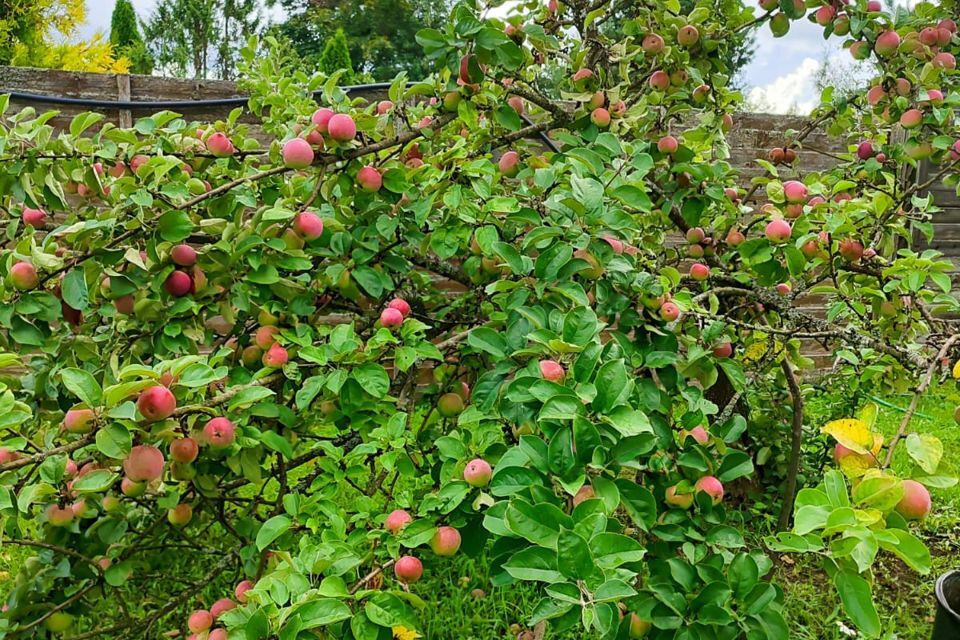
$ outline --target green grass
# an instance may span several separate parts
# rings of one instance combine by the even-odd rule
[[[522,629],[540,598],[539,590],[529,585],[494,588],[490,586],[490,568],[483,559],[472,559],[461,556],[455,561],[434,562],[427,558],[425,577],[413,590],[429,602],[422,614],[424,639],[487,640],[491,638],[516,638],[514,624]],[[876,567],[874,592],[887,640],[927,640],[930,634],[934,609],[933,586],[938,575],[960,565],[960,486],[947,489],[933,491],[934,513],[916,528],[933,552],[933,569],[928,576],[919,576],[895,558],[882,554]],[[849,640],[852,636],[842,630],[849,627],[831,583],[814,559],[795,555],[780,559],[773,580],[784,588],[785,611],[792,628],[791,637],[801,640]],[[943,473],[956,476],[960,471],[960,428],[953,419],[953,408],[960,403],[960,395],[951,385],[932,389],[921,402],[909,429],[938,436],[945,446]],[[5,592],[7,584],[24,560],[32,554],[31,550],[5,545],[0,550],[0,591]],[[850,416],[832,415],[829,403],[820,398],[810,398],[807,424],[818,426],[831,419]],[[881,407],[876,428],[884,433],[888,441],[898,427],[902,413],[890,407]],[[894,459],[893,467],[899,474],[909,474],[912,465],[902,443]],[[579,632],[557,634],[547,631],[548,640],[572,640],[590,638]],[[909,403],[910,395],[885,397],[887,404],[904,407]]]

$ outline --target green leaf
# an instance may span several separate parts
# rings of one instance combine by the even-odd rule
[[[67,273],[62,282],[61,286],[61,290],[64,302],[73,309],[80,311],[86,310],[89,306],[88,291],[83,271],[79,269],[74,269]]]
[[[616,480],[616,485],[620,492],[623,506],[635,524],[645,531],[649,531],[656,523],[657,517],[657,507],[655,498],[650,491],[634,482],[622,478]]]
[[[132,446],[132,437],[127,428],[118,423],[113,423],[97,431],[95,439],[97,448],[101,453],[110,458],[117,459],[124,459],[129,453]]]
[[[503,497],[527,490],[542,483],[541,477],[534,471],[523,467],[511,466],[509,467],[497,467],[491,481],[489,488],[490,493],[495,496]]]
[[[102,399],[102,391],[100,386],[92,374],[84,370],[73,368],[61,370],[61,378],[65,387],[89,407],[94,408],[100,406]]]
[[[502,567],[513,577],[519,580],[540,581],[550,584],[562,581],[563,577],[557,566],[557,552],[543,547],[529,547],[513,554]]]
[[[478,327],[470,332],[467,338],[467,343],[471,346],[479,350],[490,354],[497,358],[503,358],[507,355],[508,346],[502,334],[486,327]]]
[[[597,565],[603,569],[612,569],[626,563],[638,562],[642,560],[646,552],[640,542],[633,538],[621,534],[604,532],[596,535],[590,540],[590,549]]]
[[[169,210],[160,217],[157,225],[157,229],[162,239],[169,242],[179,242],[190,236],[194,229],[193,223],[189,215],[186,211]]]
[[[557,564],[560,571],[564,576],[573,579],[586,579],[594,572],[595,566],[588,544],[579,534],[564,528],[560,533],[557,542]]]
[[[944,453],[944,448],[942,443],[937,437],[927,434],[910,433],[906,439],[906,445],[908,453],[913,460],[928,474],[935,474]]]
[[[834,577],[834,583],[841,600],[845,612],[864,635],[870,638],[876,638],[880,636],[882,630],[879,618],[873,602],[869,583],[858,574],[845,570],[840,570]]]
[[[365,363],[352,371],[351,375],[361,386],[366,392],[376,398],[383,398],[388,392],[390,388],[390,379],[385,369],[381,365],[374,363]]]
[[[81,493],[100,493],[105,491],[120,477],[115,473],[108,470],[95,470],[75,480],[72,486],[72,490]]]
[[[920,574],[925,575],[930,573],[932,566],[931,552],[921,540],[907,530],[891,528],[878,533],[877,537],[881,548],[890,551],[899,557],[909,566]]]
[[[607,412],[611,410],[632,392],[633,382],[628,376],[624,360],[620,359],[603,364],[600,368],[594,382],[597,389],[597,394],[592,403],[593,408],[599,412]]]
[[[256,539],[256,544],[259,551],[263,551],[266,548],[274,541],[289,530],[292,525],[292,521],[290,517],[285,515],[277,515],[264,522],[257,534]]]
[[[274,431],[266,431],[261,434],[261,442],[273,451],[280,453],[287,459],[292,459],[294,455],[292,443],[280,434]]]

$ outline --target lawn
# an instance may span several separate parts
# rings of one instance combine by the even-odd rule
[[[425,577],[413,590],[420,594],[430,594],[429,600],[444,606],[427,606],[423,612],[424,637],[433,640],[488,640],[492,638],[513,638],[527,630],[523,624],[540,600],[536,590],[528,586],[490,587],[490,567],[481,559],[475,560],[461,556],[453,562],[427,559]],[[960,564],[960,488],[955,486],[949,489],[933,491],[934,513],[918,527],[934,556],[934,569],[929,576],[919,576],[888,555],[877,565],[875,593],[887,639],[928,640],[934,611],[933,584],[939,574]],[[856,637],[845,623],[838,598],[825,574],[816,563],[803,557],[792,556],[780,559],[773,579],[785,588],[785,610],[792,627],[792,637],[802,640],[846,640]],[[960,429],[953,417],[954,407],[960,404],[960,394],[950,383],[930,391],[922,401],[912,423],[912,429],[934,434],[943,441],[948,472],[955,476],[960,470]],[[5,590],[23,561],[31,555],[30,550],[4,544],[0,551],[0,589]],[[889,406],[881,406],[877,426],[889,438],[896,430],[903,413]],[[817,426],[840,415],[831,415],[827,404],[811,397],[808,423]],[[893,466],[900,472],[907,471],[910,463],[904,448],[900,447]],[[884,398],[884,405],[904,407],[909,403],[909,396]],[[552,634],[548,632],[545,638],[560,640],[584,638],[581,633]]]

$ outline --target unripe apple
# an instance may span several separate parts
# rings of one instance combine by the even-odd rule
[[[382,185],[382,175],[377,169],[371,166],[365,166],[358,171],[357,178],[357,182],[364,191],[371,192],[379,191]]]
[[[759,7],[765,11],[772,11],[776,9],[780,6],[779,0],[758,0]]]
[[[212,614],[206,610],[196,610],[188,617],[188,629],[193,633],[200,633],[208,630],[213,625],[214,619]]]
[[[412,584],[418,581],[421,577],[423,573],[423,567],[420,560],[412,556],[403,556],[397,560],[394,566],[394,572],[397,579],[404,584]]]
[[[634,613],[630,613],[628,630],[629,636],[632,640],[640,639],[645,637],[652,627],[652,622],[642,619]]]
[[[492,476],[492,468],[490,464],[481,458],[477,458],[467,463],[464,470],[463,475],[464,480],[470,485],[474,487],[484,487],[488,485]]]
[[[248,345],[241,353],[241,361],[245,367],[250,368],[257,366],[261,361],[264,352],[256,345]]]
[[[896,31],[891,30],[881,33],[877,38],[874,47],[877,54],[883,57],[889,57],[896,53],[901,41],[900,37]]]
[[[388,328],[398,327],[402,325],[404,318],[402,312],[397,309],[388,307],[381,312],[380,318],[380,322],[383,327]]]
[[[22,212],[22,217],[24,224],[31,226],[36,229],[44,227],[47,221],[47,213],[42,209],[36,209],[25,207]]]
[[[122,504],[119,498],[114,495],[108,495],[103,497],[101,504],[106,513],[115,513],[121,510]]]
[[[689,78],[688,72],[684,69],[678,69],[670,74],[670,81],[672,85],[678,87],[682,86],[686,84]]]
[[[502,174],[507,177],[514,177],[518,174],[520,169],[519,164],[519,154],[515,151],[507,151],[501,155],[498,164],[499,169]]]
[[[173,460],[180,463],[187,464],[192,462],[197,458],[199,450],[198,443],[192,438],[186,437],[173,440],[170,444],[170,455]]]
[[[461,537],[458,530],[449,526],[441,526],[437,530],[429,543],[431,548],[435,554],[444,557],[451,557],[457,553],[461,543]]]
[[[37,271],[33,264],[28,262],[16,262],[10,269],[10,275],[11,281],[16,289],[20,291],[28,291],[36,288],[39,284],[39,276]]]
[[[802,203],[806,201],[808,194],[808,189],[802,182],[790,180],[783,184],[784,195],[788,203]]]
[[[137,408],[141,415],[149,422],[154,422],[166,419],[172,415],[176,408],[176,399],[173,393],[169,389],[164,386],[157,385],[146,389],[139,395],[137,402]]]
[[[777,284],[775,288],[779,294],[785,296],[789,294],[792,290],[792,285],[788,282],[782,282]]]
[[[165,462],[163,454],[158,448],[148,445],[139,445],[133,447],[123,462],[123,468],[127,478],[134,482],[149,482],[160,479],[162,476]]]
[[[601,107],[593,110],[590,117],[592,123],[600,128],[605,128],[609,126],[611,119],[610,112],[606,109]]]
[[[815,240],[811,239],[804,243],[801,247],[801,251],[807,259],[812,259],[816,257],[820,252],[821,248],[819,243]]]
[[[321,134],[328,134],[328,124],[331,118],[335,115],[334,111],[328,108],[319,108],[312,115],[311,120]]]
[[[728,232],[724,241],[729,245],[734,247],[739,245],[745,241],[745,237],[743,233],[735,228],[731,228]]]
[[[263,350],[269,349],[276,341],[276,337],[280,332],[280,328],[274,325],[260,326],[255,333],[253,339],[256,346]]]
[[[170,254],[172,262],[178,266],[187,267],[193,266],[197,260],[197,252],[190,245],[184,244],[180,244],[172,247]]]
[[[929,492],[925,486],[914,480],[907,479],[903,481],[904,496],[898,503],[895,508],[898,513],[906,519],[915,520],[919,520],[924,518],[929,514],[932,504],[931,498]]]
[[[660,317],[667,322],[672,322],[677,320],[680,316],[680,309],[674,302],[666,302],[659,308]]]
[[[872,106],[878,105],[887,95],[885,89],[880,85],[875,85],[866,93],[867,102]]]
[[[679,149],[679,143],[677,139],[671,135],[667,135],[660,138],[657,144],[658,152],[666,154],[673,154]]]
[[[297,235],[306,240],[313,240],[321,236],[324,228],[323,221],[319,216],[314,213],[307,211],[303,211],[296,215],[293,222],[292,227]]]
[[[556,383],[561,383],[565,376],[565,370],[561,364],[551,359],[541,360],[538,365],[541,375],[546,379]]]
[[[921,142],[911,139],[903,143],[904,150],[907,156],[915,160],[922,160],[931,156],[934,151],[932,144],[929,142]]]
[[[465,404],[463,398],[457,393],[450,392],[444,394],[438,399],[437,408],[439,414],[445,418],[451,418],[459,415],[465,408]]]
[[[278,343],[274,343],[264,354],[262,360],[263,365],[268,368],[281,368],[288,362],[289,356],[288,351]]]
[[[341,142],[346,142],[354,139],[357,132],[356,125],[352,117],[346,114],[335,114],[329,120],[327,124],[327,130],[330,137],[334,140]]]
[[[401,298],[395,298],[386,306],[389,308],[394,309],[400,312],[404,318],[411,312],[411,308],[408,302]]]
[[[649,80],[649,83],[652,88],[662,91],[664,91],[668,89],[670,85],[670,77],[664,70],[657,70],[652,73]]]
[[[679,507],[682,509],[687,509],[691,507],[694,501],[694,493],[677,493],[678,485],[672,485],[665,490],[665,500],[667,504]]]
[[[47,520],[51,526],[60,527],[68,526],[72,522],[75,517],[74,511],[69,507],[61,507],[57,504],[51,504],[46,511]]]
[[[183,271],[175,270],[170,273],[164,283],[164,288],[172,297],[181,297],[190,293],[193,287],[193,281],[189,274]]]
[[[691,94],[691,97],[694,102],[700,104],[704,103],[708,97],[711,89],[709,85],[701,84],[696,87]]]
[[[661,52],[665,46],[665,41],[661,36],[655,33],[650,33],[643,38],[641,46],[645,53],[653,55]]]
[[[686,47],[694,45],[699,39],[699,32],[695,26],[691,25],[687,25],[678,29],[677,40],[680,45]]]
[[[577,83],[590,78],[594,75],[592,70],[588,68],[581,68],[576,71],[571,78],[572,82]]]
[[[282,157],[284,165],[288,168],[295,169],[304,169],[310,166],[314,160],[314,152],[309,142],[302,138],[293,138],[284,143],[282,150]]]
[[[413,520],[409,513],[402,509],[398,509],[393,511],[388,515],[384,525],[385,530],[395,535],[400,532],[403,528]]]
[[[170,524],[176,527],[182,527],[187,525],[192,520],[193,512],[191,505],[186,503],[181,503],[168,510],[167,515],[167,519]]]
[[[376,110],[379,115],[383,115],[391,111],[394,107],[394,102],[387,100],[382,100],[378,102]]]
[[[712,351],[714,356],[718,358],[727,358],[731,356],[733,351],[732,345],[729,341],[725,341],[720,343],[714,347]]]
[[[87,433],[91,431],[94,425],[95,419],[94,411],[90,409],[71,409],[66,412],[63,421],[63,426],[66,431],[73,433]]]
[[[912,85],[910,81],[905,78],[898,78],[895,83],[895,89],[896,93],[900,96],[906,96],[910,94],[912,90]]]
[[[235,602],[228,598],[221,598],[214,603],[210,608],[210,612],[213,618],[215,619],[219,618],[222,614],[233,609],[237,606]]]
[[[855,41],[850,47],[849,51],[854,59],[860,61],[868,59],[870,56],[871,51],[869,43],[865,41]]]
[[[831,6],[821,6],[815,14],[815,19],[818,25],[825,27],[832,23],[836,15],[836,10]]]
[[[524,114],[524,102],[522,98],[518,96],[511,96],[507,101],[509,106],[518,114]]]
[[[229,138],[223,132],[216,132],[207,139],[205,144],[209,152],[216,157],[221,158],[232,156],[235,152],[235,148]],[[134,162],[138,159],[135,156]],[[134,168],[135,173],[137,168]]]
[[[687,246],[687,253],[689,257],[698,259],[704,256],[705,252],[704,247],[698,244],[696,244]]]
[[[255,587],[254,582],[250,580],[244,580],[236,585],[234,593],[236,600],[241,603],[247,603],[247,592]]]
[[[902,114],[899,121],[902,127],[906,129],[913,129],[920,126],[923,120],[923,112],[913,107]]]
[[[44,626],[50,633],[61,634],[72,628],[74,619],[72,615],[63,611],[56,611],[49,616],[44,622]]]
[[[706,280],[710,274],[710,269],[707,265],[700,263],[695,263],[691,265],[689,272],[690,277],[698,281]]]
[[[863,255],[864,249],[861,243],[852,239],[844,239],[839,244],[838,252],[843,258],[849,262],[857,262]]]
[[[704,229],[697,227],[693,227],[688,229],[685,235],[686,241],[691,244],[697,244],[701,242],[705,239],[706,235]]]
[[[765,231],[765,236],[771,243],[780,244],[787,242],[791,236],[792,230],[791,226],[786,220],[780,219],[771,220],[766,226]]]
[[[782,12],[778,12],[771,17],[769,25],[772,35],[777,38],[785,36],[790,31],[790,20],[788,16]]]
[[[711,498],[714,505],[719,504],[723,497],[724,493],[722,484],[715,476],[702,476],[695,484],[695,490],[707,493]]]
[[[145,492],[147,487],[145,482],[135,482],[126,477],[121,480],[121,493],[127,497],[141,497]]]

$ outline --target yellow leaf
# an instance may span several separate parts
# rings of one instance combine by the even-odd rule
[[[422,637],[421,635],[414,630],[408,629],[403,626],[396,626],[392,628],[393,637],[397,640],[415,640]]]
[[[952,374],[954,378],[960,380],[960,360],[958,360],[955,364],[952,371]]]
[[[859,478],[865,475],[867,471],[876,466],[875,458],[868,454],[860,454],[855,453],[844,456],[839,460],[838,465],[846,477],[853,479]]]
[[[747,347],[743,355],[743,360],[748,362],[751,361],[757,361],[764,357],[768,348],[768,344],[766,340],[754,342]]]
[[[863,454],[868,452],[875,442],[875,437],[865,422],[857,419],[839,419],[831,422],[823,426],[821,431],[831,436],[845,447],[857,453]]]

